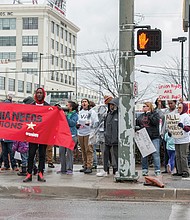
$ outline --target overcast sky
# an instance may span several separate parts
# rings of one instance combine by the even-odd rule
[[[102,50],[106,48],[105,41],[106,38],[112,42],[118,38],[119,8],[119,0],[67,0],[67,8],[66,17],[79,27],[80,31],[78,34],[78,52],[85,52],[91,50]],[[162,30],[162,38],[163,40],[161,52],[153,53],[151,57],[141,56],[137,56],[135,60],[135,66],[138,68],[142,68],[151,71],[156,71],[151,67],[144,67],[141,65],[148,65],[163,66],[163,64],[170,61],[172,57],[180,57],[180,43],[171,41],[172,37],[187,36],[187,33],[184,33],[182,29],[182,0],[135,0],[135,21],[139,21],[139,25],[151,25],[152,28],[158,28]],[[184,46],[185,60],[186,62],[188,54],[187,51],[188,43],[186,42]],[[0,0],[1,3],[11,3],[13,0]],[[44,2],[44,0],[37,0],[40,2]]]

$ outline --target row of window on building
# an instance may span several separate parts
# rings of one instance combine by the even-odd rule
[[[55,24],[55,22],[53,21],[51,21],[51,31],[52,33],[57,35],[57,37],[61,37],[61,39],[65,39],[65,41],[67,41],[75,46],[76,44],[76,37],[77,36],[73,35],[62,27],[59,26],[59,24]]]
[[[75,86],[75,77],[73,77],[69,75],[64,74],[59,72],[53,71],[51,71],[51,74],[50,79],[52,80],[56,80],[54,81],[60,82],[71,85]]]
[[[74,46],[76,43],[76,36],[71,34],[70,32],[57,24],[53,21],[51,23],[51,31],[53,34],[56,33],[56,35],[62,39],[64,39],[70,43],[72,43]],[[16,30],[16,18],[1,18],[0,21],[0,30]],[[24,30],[33,29],[38,29],[38,17],[24,17],[23,19],[22,17],[23,28]]]
[[[15,82],[16,82],[15,79],[11,78],[8,78],[8,91],[16,92],[14,91],[16,91]],[[24,92],[24,85],[25,87],[24,81],[20,80],[17,81],[18,85],[18,92]],[[6,80],[5,82],[5,77],[1,76],[0,77],[0,90],[5,90],[5,86]],[[32,89],[33,84],[30,82],[26,82],[26,93],[30,93],[31,94],[33,90]],[[34,82],[34,89],[35,91],[38,87],[38,84],[35,84]]]

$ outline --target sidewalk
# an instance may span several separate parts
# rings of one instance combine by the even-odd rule
[[[163,175],[164,188],[160,188],[152,186],[144,186],[144,177],[142,177],[140,169],[137,169],[139,177],[138,182],[115,182],[112,174],[107,177],[96,177],[96,171],[89,175],[79,172],[81,165],[74,165],[74,171],[73,175],[63,175],[56,173],[60,165],[56,165],[56,168],[46,168],[45,177],[48,182],[42,183],[37,181],[37,176],[33,176],[33,181],[29,183],[23,183],[22,181],[25,177],[20,177],[13,171],[0,171],[0,197],[28,197],[32,196],[37,197],[45,197],[62,198],[66,199],[67,197],[71,198],[88,199],[111,200],[124,200],[147,201],[162,201],[160,200],[169,201],[190,201],[190,178],[173,177],[167,174]],[[148,175],[153,176],[153,170],[150,170]],[[102,169],[102,166],[99,166],[98,169]]]

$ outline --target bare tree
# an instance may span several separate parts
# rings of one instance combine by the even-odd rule
[[[164,71],[162,72],[166,73],[163,75],[163,81],[170,83],[181,84],[181,64],[178,58],[171,58],[171,61],[167,62],[164,67]],[[188,77],[186,73],[188,71],[184,71],[183,76],[183,80],[184,94],[184,98],[187,99],[188,97],[188,92],[189,94],[188,87]]]
[[[83,83],[85,83],[85,81],[90,82],[91,85],[96,87],[98,89],[96,90],[101,90],[101,93],[105,93],[105,92],[109,93],[114,97],[118,96],[119,88],[119,61],[118,52],[119,52],[115,43],[114,43],[110,45],[106,40],[106,49],[104,52],[100,53],[94,53],[92,52],[91,56],[87,56],[80,58],[81,66],[82,64],[83,74]]]

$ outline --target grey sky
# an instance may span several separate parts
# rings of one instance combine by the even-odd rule
[[[85,52],[91,50],[101,50],[105,49],[105,37],[112,42],[118,38],[119,0],[67,0],[67,13],[66,17],[79,27],[81,29],[78,35],[78,52]],[[163,66],[163,64],[170,61],[171,57],[180,57],[180,43],[171,41],[172,37],[187,36],[187,33],[184,33],[182,29],[182,0],[135,0],[135,20],[140,21],[139,25],[147,24],[154,28],[158,28],[162,30],[163,43],[161,52],[153,53],[151,57],[141,56],[137,56],[135,60],[136,67],[141,68],[141,65],[148,65]],[[184,46],[185,57],[185,61],[187,61],[187,51],[188,43],[186,42]],[[12,3],[12,0],[0,0],[0,3]],[[147,68],[151,71],[154,71],[154,68]],[[44,2],[44,0],[39,0],[39,2]],[[147,69],[144,66],[143,69]],[[137,71],[137,77],[139,74]]]

